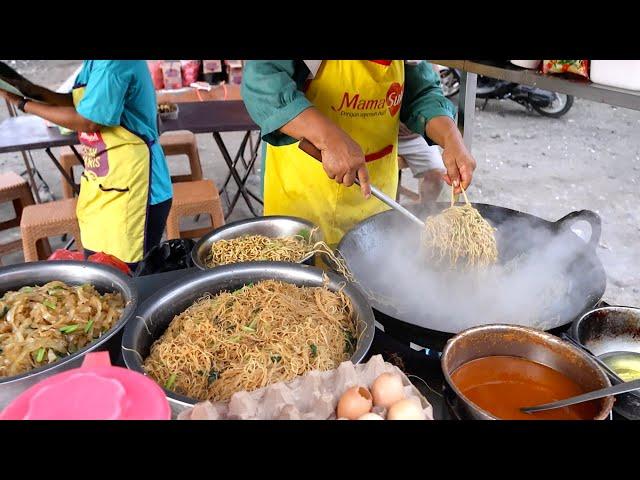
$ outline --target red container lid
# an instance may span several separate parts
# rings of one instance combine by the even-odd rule
[[[81,367],[52,376],[31,387],[14,400],[0,415],[0,420],[170,420],[171,410],[164,392],[154,381],[139,373],[123,368],[111,366],[108,352],[88,353]]]

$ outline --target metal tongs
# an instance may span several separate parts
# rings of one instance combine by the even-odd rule
[[[425,222],[420,219],[400,204],[385,194],[375,186],[371,184],[371,193],[378,199],[400,213],[408,219],[419,225],[423,230],[425,227]],[[321,151],[314,145],[306,139],[302,138],[299,143],[299,149],[300,149],[312,157],[321,162],[322,160]],[[360,185],[359,179],[355,178],[355,184]]]

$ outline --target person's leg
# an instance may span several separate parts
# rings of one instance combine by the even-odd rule
[[[406,138],[400,137],[398,145],[398,155],[403,157],[412,173],[415,178],[421,178],[420,185],[420,201],[424,203],[436,201],[443,187],[443,181],[442,177],[446,172],[440,151],[436,145],[430,146],[423,137]]]
[[[167,218],[172,204],[172,199],[157,204],[149,206],[149,209],[145,234],[144,253],[145,255],[155,246],[159,244],[162,238],[166,225]]]

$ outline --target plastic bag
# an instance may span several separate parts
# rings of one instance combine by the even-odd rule
[[[178,89],[182,88],[182,80],[181,65],[179,61],[164,61],[162,64],[162,71],[163,75],[164,89],[170,90],[173,89]]]
[[[102,252],[92,254],[92,255],[88,257],[88,261],[91,262],[98,263],[111,266],[121,271],[130,277],[133,274],[127,264],[116,257],[112,255]]]
[[[58,249],[47,259],[48,261],[63,260],[68,260],[83,261],[85,260],[83,252],[67,250],[65,249]]]
[[[550,74],[573,73],[589,79],[589,60],[543,60],[543,74]]]
[[[200,67],[200,60],[181,60],[180,63],[181,63],[182,85],[183,87],[187,87],[198,80],[199,73]]]
[[[135,277],[184,269],[194,267],[191,258],[191,252],[196,243],[190,239],[174,239],[162,242],[158,245],[152,248],[138,265],[135,272]]]
[[[164,81],[163,74],[161,66],[163,61],[155,60],[148,60],[147,62],[151,75],[155,90],[162,90],[164,87]]]

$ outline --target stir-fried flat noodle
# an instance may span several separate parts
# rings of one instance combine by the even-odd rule
[[[24,287],[17,291],[6,292],[0,300],[0,376],[14,376],[53,362],[82,348],[111,328],[120,318],[124,308],[124,301],[120,293],[100,294],[92,285],[70,286],[60,281],[52,281],[42,286]]]
[[[261,235],[247,235],[227,240],[223,239],[212,243],[211,252],[205,263],[208,268],[234,263],[253,261],[282,261],[295,263],[300,261],[310,253],[312,245],[301,235],[273,238]]]
[[[466,204],[461,206],[452,206],[433,216],[427,218],[423,235],[423,244],[437,264],[448,258],[450,266],[477,267],[485,267],[496,263],[498,259],[498,253],[495,235],[495,230],[482,216],[478,210],[469,203],[465,193]]]
[[[213,296],[204,296],[182,313],[175,317],[166,331],[152,346],[149,356],[144,361],[144,371],[166,388],[194,399],[218,401],[229,399],[233,393],[244,390],[251,391],[279,381],[287,381],[314,369],[330,370],[351,357],[356,345],[356,330],[351,302],[343,292],[332,292],[325,287],[301,287],[274,280],[266,280],[233,292],[223,292]]]

